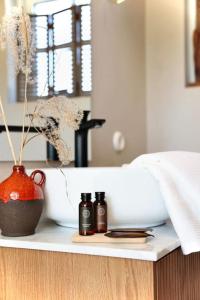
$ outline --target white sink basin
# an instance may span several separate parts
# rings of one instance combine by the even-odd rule
[[[46,212],[48,217],[60,225],[70,227],[78,227],[78,207],[80,200],[80,196],[81,192],[90,192],[94,194],[95,191],[105,191],[108,207],[108,221],[110,225],[117,227],[122,227],[129,226],[133,227],[154,226],[164,223],[168,216],[158,184],[148,171],[137,167],[133,168],[119,167],[111,167],[107,168],[73,168],[53,169],[43,169],[47,178],[45,190],[46,198]]]

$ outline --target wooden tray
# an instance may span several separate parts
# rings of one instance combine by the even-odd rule
[[[143,244],[147,242],[147,238],[146,237],[134,238],[112,238],[104,236],[104,234],[102,233],[95,234],[90,236],[82,236],[77,233],[72,237],[72,242],[77,243],[100,243],[125,244]]]

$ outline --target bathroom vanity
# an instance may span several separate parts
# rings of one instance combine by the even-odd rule
[[[171,225],[169,224],[155,228],[153,232],[155,239],[149,239],[147,244],[136,245],[130,244],[118,245],[106,244],[75,244],[70,241],[76,230],[59,227],[51,223],[44,223],[39,225],[38,232],[32,236],[14,238],[0,237],[0,299],[5,300],[91,300],[162,300],[192,300],[199,299],[200,291],[200,281],[199,277],[200,263],[200,253],[187,256],[182,255],[179,241]]]

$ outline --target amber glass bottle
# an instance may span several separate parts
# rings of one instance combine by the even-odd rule
[[[94,214],[95,232],[98,233],[103,233],[107,232],[107,205],[105,199],[105,193],[103,192],[96,192],[95,195],[96,200],[94,202]]]
[[[94,228],[94,213],[93,204],[91,200],[91,193],[81,193],[81,200],[82,200],[79,205],[79,234],[82,235],[92,235],[95,233]]]

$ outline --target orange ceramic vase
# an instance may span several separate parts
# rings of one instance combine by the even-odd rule
[[[0,227],[2,231],[2,235],[9,236],[24,236],[34,234],[35,230],[40,218],[42,212],[44,200],[44,196],[43,189],[45,182],[45,175],[42,171],[38,170],[34,171],[30,176],[30,177],[26,174],[24,166],[14,166],[13,171],[10,177],[9,177],[0,184]],[[38,182],[35,181],[35,176],[40,175],[40,181]]]

